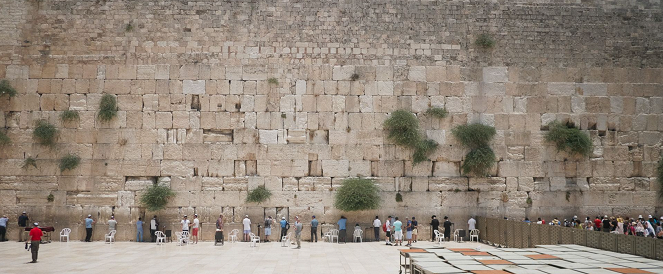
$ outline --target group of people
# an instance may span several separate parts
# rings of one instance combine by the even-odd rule
[[[538,218],[536,222],[538,224],[544,224],[568,227],[589,230],[606,232],[618,234],[632,235],[646,237],[659,238],[663,239],[663,216],[658,219],[649,214],[647,219],[640,214],[637,219],[633,218],[617,216],[617,217],[605,215],[603,217],[597,216],[594,218],[588,217],[584,220],[580,220],[577,216],[575,216],[569,220],[565,219],[561,222],[557,217],[547,223],[543,218]],[[529,219],[525,217],[525,222],[532,223]]]
[[[29,217],[25,211],[18,217],[19,235],[19,241],[23,242],[23,231],[25,231],[25,229],[29,221]],[[8,241],[7,234],[6,236],[7,231],[7,227],[9,220],[8,216],[7,215],[3,215],[0,219],[0,242]]]

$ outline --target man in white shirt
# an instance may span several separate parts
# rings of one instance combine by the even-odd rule
[[[155,214],[154,216],[150,223],[150,230],[151,238],[152,242],[156,242],[156,238],[155,233],[156,232],[158,228],[158,224],[157,217]]]
[[[391,221],[391,216],[389,216],[385,221],[385,225],[384,225],[386,229],[385,228],[386,235],[385,239],[386,245],[391,245],[390,241],[391,233],[391,224],[390,219]]]
[[[184,215],[183,220],[181,222],[182,228],[182,232],[186,232],[189,233],[190,222],[187,218],[187,215]]]
[[[250,228],[251,222],[251,220],[250,220],[248,215],[245,215],[245,217],[242,222],[243,223],[244,241],[249,243],[250,239],[249,235],[251,231],[251,226]]]
[[[476,221],[472,216],[468,221],[469,231],[471,231],[475,229],[476,229]]]
[[[198,237],[199,225],[200,223],[197,214],[194,214],[194,217],[192,229],[192,235],[194,243],[197,244],[198,242]]]
[[[374,233],[374,237],[375,241],[379,241],[379,231],[382,225],[380,220],[379,220],[378,216],[375,216],[375,220],[373,221]]]

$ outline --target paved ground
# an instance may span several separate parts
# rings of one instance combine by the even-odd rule
[[[0,246],[0,273],[142,273],[183,273],[191,271],[197,273],[398,273],[399,255],[398,249],[407,247],[386,246],[383,242],[333,244],[322,242],[315,243],[303,242],[300,250],[280,246],[279,242],[261,243],[257,248],[251,248],[248,243],[227,243],[223,246],[214,246],[212,242],[200,242],[196,245],[178,246],[174,243],[159,245],[149,243],[119,242],[111,245],[100,242],[85,243],[81,242],[60,243],[56,242],[41,245],[38,263],[34,264],[28,263],[31,259],[31,253],[24,250],[24,243],[12,242],[2,242]],[[433,246],[429,241],[425,246]]]

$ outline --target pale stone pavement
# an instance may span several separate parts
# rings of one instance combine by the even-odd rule
[[[31,253],[24,250],[24,243],[12,242],[0,243],[0,273],[169,273],[183,273],[193,271],[197,273],[398,273],[399,249],[408,247],[396,247],[374,242],[340,244],[323,242],[314,243],[302,242],[302,249],[296,250],[291,247],[281,247],[279,242],[262,243],[252,249],[247,242],[227,243],[223,246],[214,246],[212,242],[200,242],[196,245],[178,246],[174,243],[159,245],[152,243],[118,242],[111,245],[100,242],[87,243],[75,241],[67,243],[56,242],[41,245],[37,264],[28,263],[31,259]],[[450,246],[475,247],[480,244],[467,244],[446,243]],[[432,247],[433,243],[420,241],[417,246]]]

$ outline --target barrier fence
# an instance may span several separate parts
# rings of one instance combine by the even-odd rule
[[[479,217],[477,220],[477,227],[481,232],[480,237],[483,242],[498,245],[505,247],[522,248],[529,248],[541,245],[576,244],[604,250],[636,255],[652,259],[663,260],[663,240],[628,235],[616,234],[565,227],[558,226],[544,225],[494,218]]]

